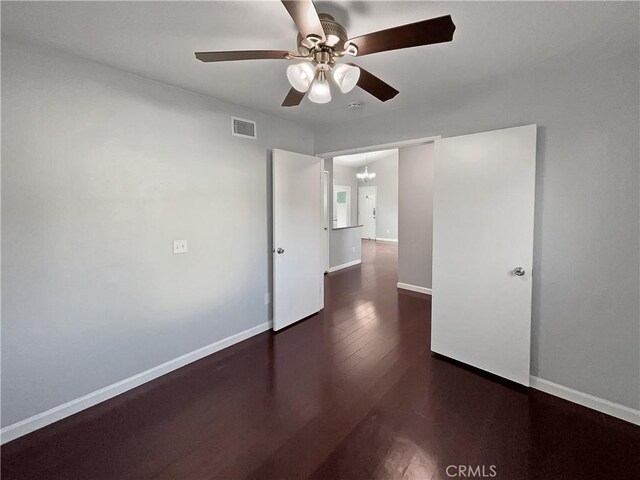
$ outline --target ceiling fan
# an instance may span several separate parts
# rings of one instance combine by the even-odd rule
[[[313,103],[328,103],[331,99],[331,90],[328,81],[332,78],[343,93],[351,91],[356,85],[380,100],[384,102],[393,98],[400,92],[376,76],[351,62],[337,62],[345,56],[357,57],[387,51],[452,41],[455,28],[450,15],[439,17],[375,32],[352,38],[348,37],[346,30],[330,15],[317,12],[312,0],[282,0],[283,4],[295,23],[299,32],[297,42],[297,53],[283,50],[262,50],[199,52],[195,53],[196,59],[206,62],[264,59],[292,60],[296,62],[287,68],[287,77],[292,87],[281,105],[287,107],[299,105],[306,95]]]

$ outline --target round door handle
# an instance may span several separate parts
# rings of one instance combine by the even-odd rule
[[[284,249],[282,248],[278,248],[277,251],[278,254],[282,254],[284,253]]]
[[[520,267],[516,267],[513,272],[515,275],[520,277],[525,275],[526,272],[525,272],[524,268]]]

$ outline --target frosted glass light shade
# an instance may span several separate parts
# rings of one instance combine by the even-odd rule
[[[314,81],[308,94],[308,97],[310,101],[321,104],[331,102],[331,95],[329,83],[325,78],[323,79],[319,78]]]
[[[293,88],[301,92],[306,92],[309,88],[315,76],[315,69],[310,63],[298,63],[290,65],[287,69],[287,78]]]
[[[360,77],[360,69],[357,67],[345,64],[338,64],[333,70],[333,78],[340,89],[343,93],[347,93],[355,87]]]

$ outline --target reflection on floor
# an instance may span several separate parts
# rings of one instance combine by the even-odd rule
[[[96,407],[8,444],[2,451],[3,479],[146,479],[281,479],[285,478],[344,479],[445,479],[449,478],[548,479],[607,479],[640,478],[640,439],[639,428],[541,393],[516,388],[429,354],[430,297],[396,290],[397,244],[364,241],[364,263],[326,276],[326,310],[275,335],[268,332],[204,359]]]

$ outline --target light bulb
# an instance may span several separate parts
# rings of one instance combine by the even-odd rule
[[[333,70],[333,78],[340,89],[343,93],[347,93],[355,87],[360,77],[360,69],[357,67],[345,64],[338,64]]]
[[[323,103],[327,103],[331,101],[331,95],[329,83],[326,78],[324,72],[320,72],[317,79],[314,81],[308,94],[308,97],[310,101],[321,104]]]
[[[336,35],[332,34],[328,34],[326,37],[325,45],[333,47],[340,41],[340,38]]]
[[[315,76],[315,71],[312,65],[308,63],[299,63],[290,65],[287,69],[287,77],[292,87],[298,91],[302,92],[306,92],[309,88]]]

